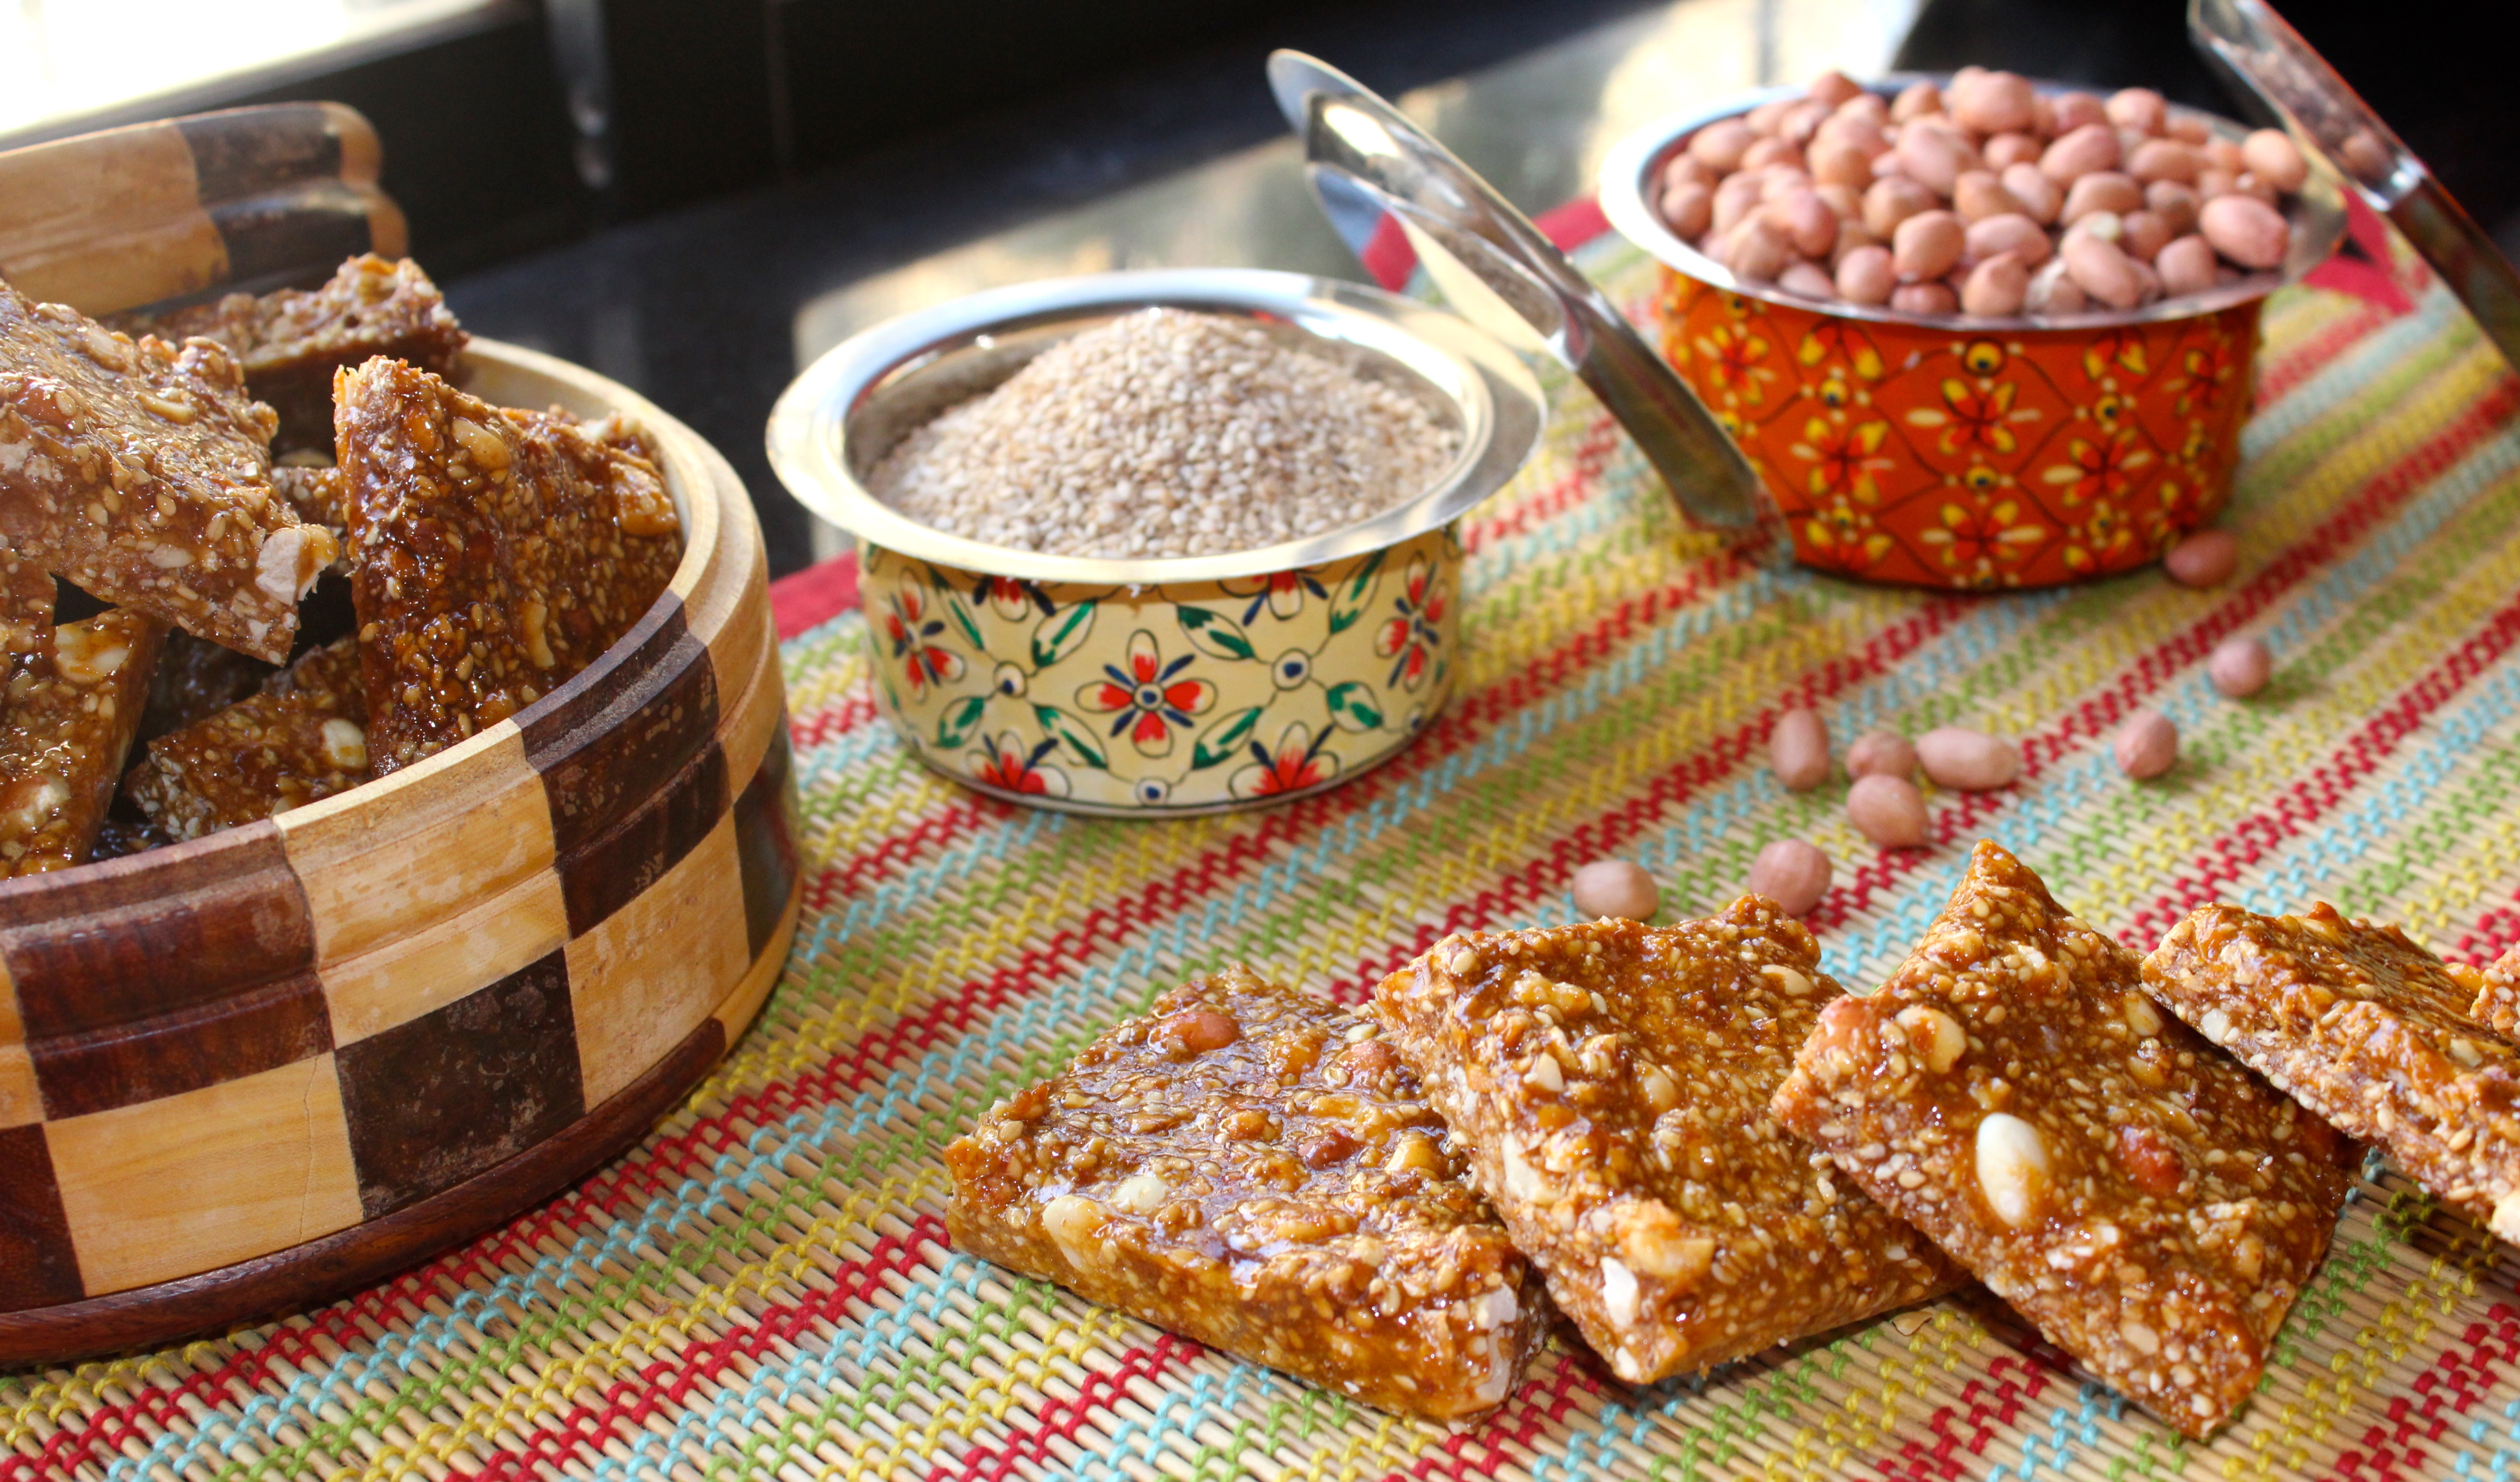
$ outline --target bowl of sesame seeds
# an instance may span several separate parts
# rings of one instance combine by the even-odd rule
[[[1536,382],[1511,352],[1449,313],[1371,289],[1287,273],[1217,269],[1111,273],[994,290],[903,316],[854,337],[810,366],[781,399],[768,427],[772,465],[803,504],[858,539],[878,705],[922,763],[981,791],[1021,804],[1110,816],[1164,816],[1268,804],[1330,787],[1395,755],[1442,709],[1456,676],[1462,516],[1509,480],[1538,443],[1544,407]]]

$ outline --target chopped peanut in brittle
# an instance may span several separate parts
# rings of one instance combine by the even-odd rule
[[[88,861],[141,716],[149,681],[165,626],[127,607],[51,629],[43,651],[12,665],[0,711],[0,875],[22,876],[68,868]]]
[[[2278,1326],[2325,1249],[2345,1190],[2334,1133],[2154,1005],[2136,955],[2060,909],[2035,875],[2002,849],[1981,841],[1962,884],[1901,967],[1877,992],[1830,1004],[1773,1103],[1779,1121],[1815,1144],[1872,1195],[1924,1232],[2043,1332],[2110,1384],[2192,1438],[2217,1429],[2254,1391]]]
[[[1238,965],[1161,996],[1148,1016],[1121,1023],[1086,1049],[1066,1070],[1001,1102],[944,1153],[956,1183],[947,1225],[957,1246],[1234,1354],[1397,1413],[1451,1419],[1493,1410],[1514,1386],[1548,1331],[1548,1302],[1492,1212],[1460,1178],[1462,1158],[1374,1022],[1328,1002],[1265,982]]]
[[[99,597],[272,662],[285,661],[297,626],[296,602],[335,556],[336,542],[324,528],[300,522],[273,491],[267,460],[273,414],[246,395],[237,360],[214,342],[192,339],[179,348],[148,336],[134,341],[58,304],[34,304],[0,282],[0,541]]]
[[[123,790],[159,833],[176,842],[254,822],[356,786],[370,777],[356,640],[348,637],[311,651],[265,682],[260,692],[150,743],[123,783]]]
[[[375,769],[380,775],[423,758],[520,710],[581,670],[638,620],[669,583],[682,552],[679,522],[658,472],[647,459],[554,418],[494,408],[413,367],[378,359],[340,376],[337,415],[347,530]]]

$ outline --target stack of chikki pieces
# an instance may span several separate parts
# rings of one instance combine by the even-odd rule
[[[55,870],[238,827],[334,793],[449,746],[552,691],[621,636],[664,588],[681,554],[679,524],[658,472],[634,434],[488,406],[448,383],[468,337],[416,265],[359,256],[322,286],[100,323],[66,305],[32,302],[0,281],[0,876]],[[313,632],[300,607],[329,569],[347,583],[337,631]],[[57,602],[103,608],[59,623]]]
[[[1178,988],[1094,1043],[1068,1069],[1001,1102],[945,1154],[957,1184],[948,1226],[959,1246],[1246,1358],[1396,1412],[1454,1420],[1501,1403],[1541,1342],[1552,1307],[1620,1379],[1643,1384],[1813,1336],[1979,1281],[2103,1381],[2191,1438],[2217,1430],[2254,1391],[2278,1327],[2328,1248],[2357,1142],[2376,1145],[2447,1203],[2520,1240],[2520,950],[2483,972],[2448,967],[2389,926],[2206,907],[2144,959],[2066,912],[2018,859],[1981,842],[1952,901],[1885,984],[1856,996],[1822,973],[1812,935],[1770,901],[1747,895],[1715,917],[1658,927],[1628,921],[1445,937],[1353,1010],[1232,968]]]

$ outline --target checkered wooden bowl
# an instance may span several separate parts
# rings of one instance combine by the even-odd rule
[[[800,900],[788,734],[760,534],[743,484],[705,441],[623,386],[548,356],[476,338],[458,379],[494,404],[634,416],[652,433],[686,530],[687,552],[667,594],[595,665],[534,705],[434,757],[285,816],[141,855],[0,884],[0,1366],[55,1361],[145,1344],[306,1303],[380,1278],[509,1219],[636,1140],[704,1075],[755,1013],[782,966]],[[374,189],[375,138],[346,109],[297,106],[150,125],[0,157],[0,268],[96,314],[261,273],[323,277],[345,251],[399,249],[400,218]],[[65,242],[138,246],[91,273]],[[65,183],[105,166],[124,187],[112,202]]]

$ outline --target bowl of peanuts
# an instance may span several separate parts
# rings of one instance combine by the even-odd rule
[[[2259,314],[2266,295],[2325,260],[2344,233],[2341,182],[2278,130],[2251,130],[2133,87],[2105,96],[1982,68],[1943,77],[1897,75],[1867,84],[1831,72],[1805,89],[1778,89],[1644,127],[1616,144],[1602,165],[1601,203],[1613,226],[1661,264],[1658,303],[1662,353],[1739,442],[1785,516],[1804,565],[1858,578],[1963,590],[2045,586],[2137,570],[2216,517],[2228,494],[2252,395]]]

